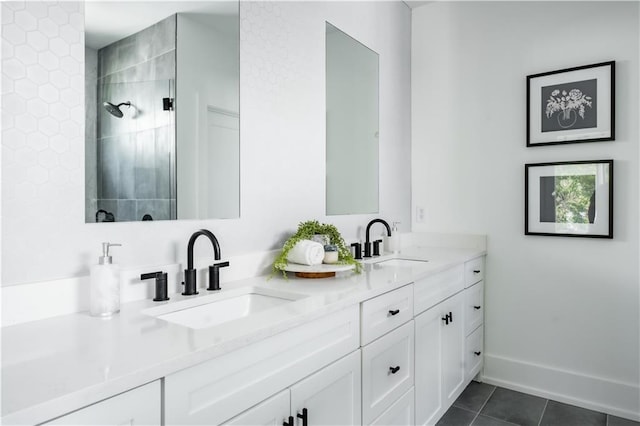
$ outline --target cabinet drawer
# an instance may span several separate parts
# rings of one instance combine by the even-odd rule
[[[383,426],[387,425],[391,426],[399,425],[397,426],[415,425],[414,416],[414,388],[412,388],[391,405],[392,406],[383,413],[375,420],[370,425],[376,425]]]
[[[410,321],[406,324],[362,348],[362,391],[363,423],[368,424],[383,413],[391,404],[413,386],[414,376],[413,372],[414,364],[414,322]]]
[[[484,282],[480,281],[469,288],[465,289],[465,336],[467,336],[479,326],[483,324],[484,302]]]
[[[361,338],[362,347],[367,344],[386,333],[394,329],[413,318],[413,292],[412,285],[408,285],[366,301],[362,303],[361,315],[361,325],[362,329]]]
[[[439,303],[445,299],[464,289],[464,265],[457,266],[423,279],[419,280],[414,283],[414,311],[416,315]]]
[[[161,391],[160,380],[147,384],[84,408],[46,423],[44,425],[80,425],[84,426],[109,424],[116,425],[159,425],[161,421]]]
[[[359,347],[359,306],[354,306],[265,339],[195,366],[167,376],[165,380],[165,424],[195,424],[212,425],[219,424],[253,406]]]
[[[475,259],[465,262],[465,287],[468,287],[481,280],[484,278],[484,255]]]
[[[465,378],[468,383],[474,376],[480,372],[483,364],[483,327],[479,326],[472,334],[466,338],[465,374]]]

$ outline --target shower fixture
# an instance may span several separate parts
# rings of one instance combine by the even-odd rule
[[[103,102],[103,107],[112,115],[117,118],[121,118],[123,117],[123,113],[120,109],[120,107],[124,105],[128,107],[130,107],[132,102],[128,101],[115,105],[110,102]]]

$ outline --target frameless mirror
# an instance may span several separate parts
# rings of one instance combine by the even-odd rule
[[[377,53],[330,24],[326,24],[326,215],[378,213],[379,203],[378,195],[379,181],[378,172],[379,162],[378,119],[379,97],[379,58]]]
[[[85,85],[86,92],[85,159],[85,222],[228,218],[238,218],[240,213],[239,196],[239,1],[194,2],[186,1],[128,2],[92,1],[85,3]]]

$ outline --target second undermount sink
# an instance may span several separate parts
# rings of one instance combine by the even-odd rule
[[[222,293],[205,296],[148,309],[142,312],[166,321],[178,324],[195,329],[201,329],[214,326],[231,321],[247,317],[306,297],[307,296],[268,288],[256,287],[247,287],[239,289],[226,291]]]
[[[385,266],[392,267],[405,267],[424,266],[429,261],[425,260],[398,259],[391,259],[373,263],[373,264],[381,267]]]

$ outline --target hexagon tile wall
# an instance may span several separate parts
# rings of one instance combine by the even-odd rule
[[[67,214],[56,216],[56,212],[77,210],[80,222],[83,214],[84,186],[83,156],[84,76],[83,4],[79,2],[20,2],[1,3],[2,35],[2,195],[3,285],[29,281],[30,270],[38,259],[28,258],[29,248],[36,244],[55,251],[55,245],[64,240],[64,229],[75,216]],[[20,236],[20,229],[29,229],[44,237],[39,241],[24,241]],[[25,269],[22,276],[7,277],[6,270],[18,267]]]

